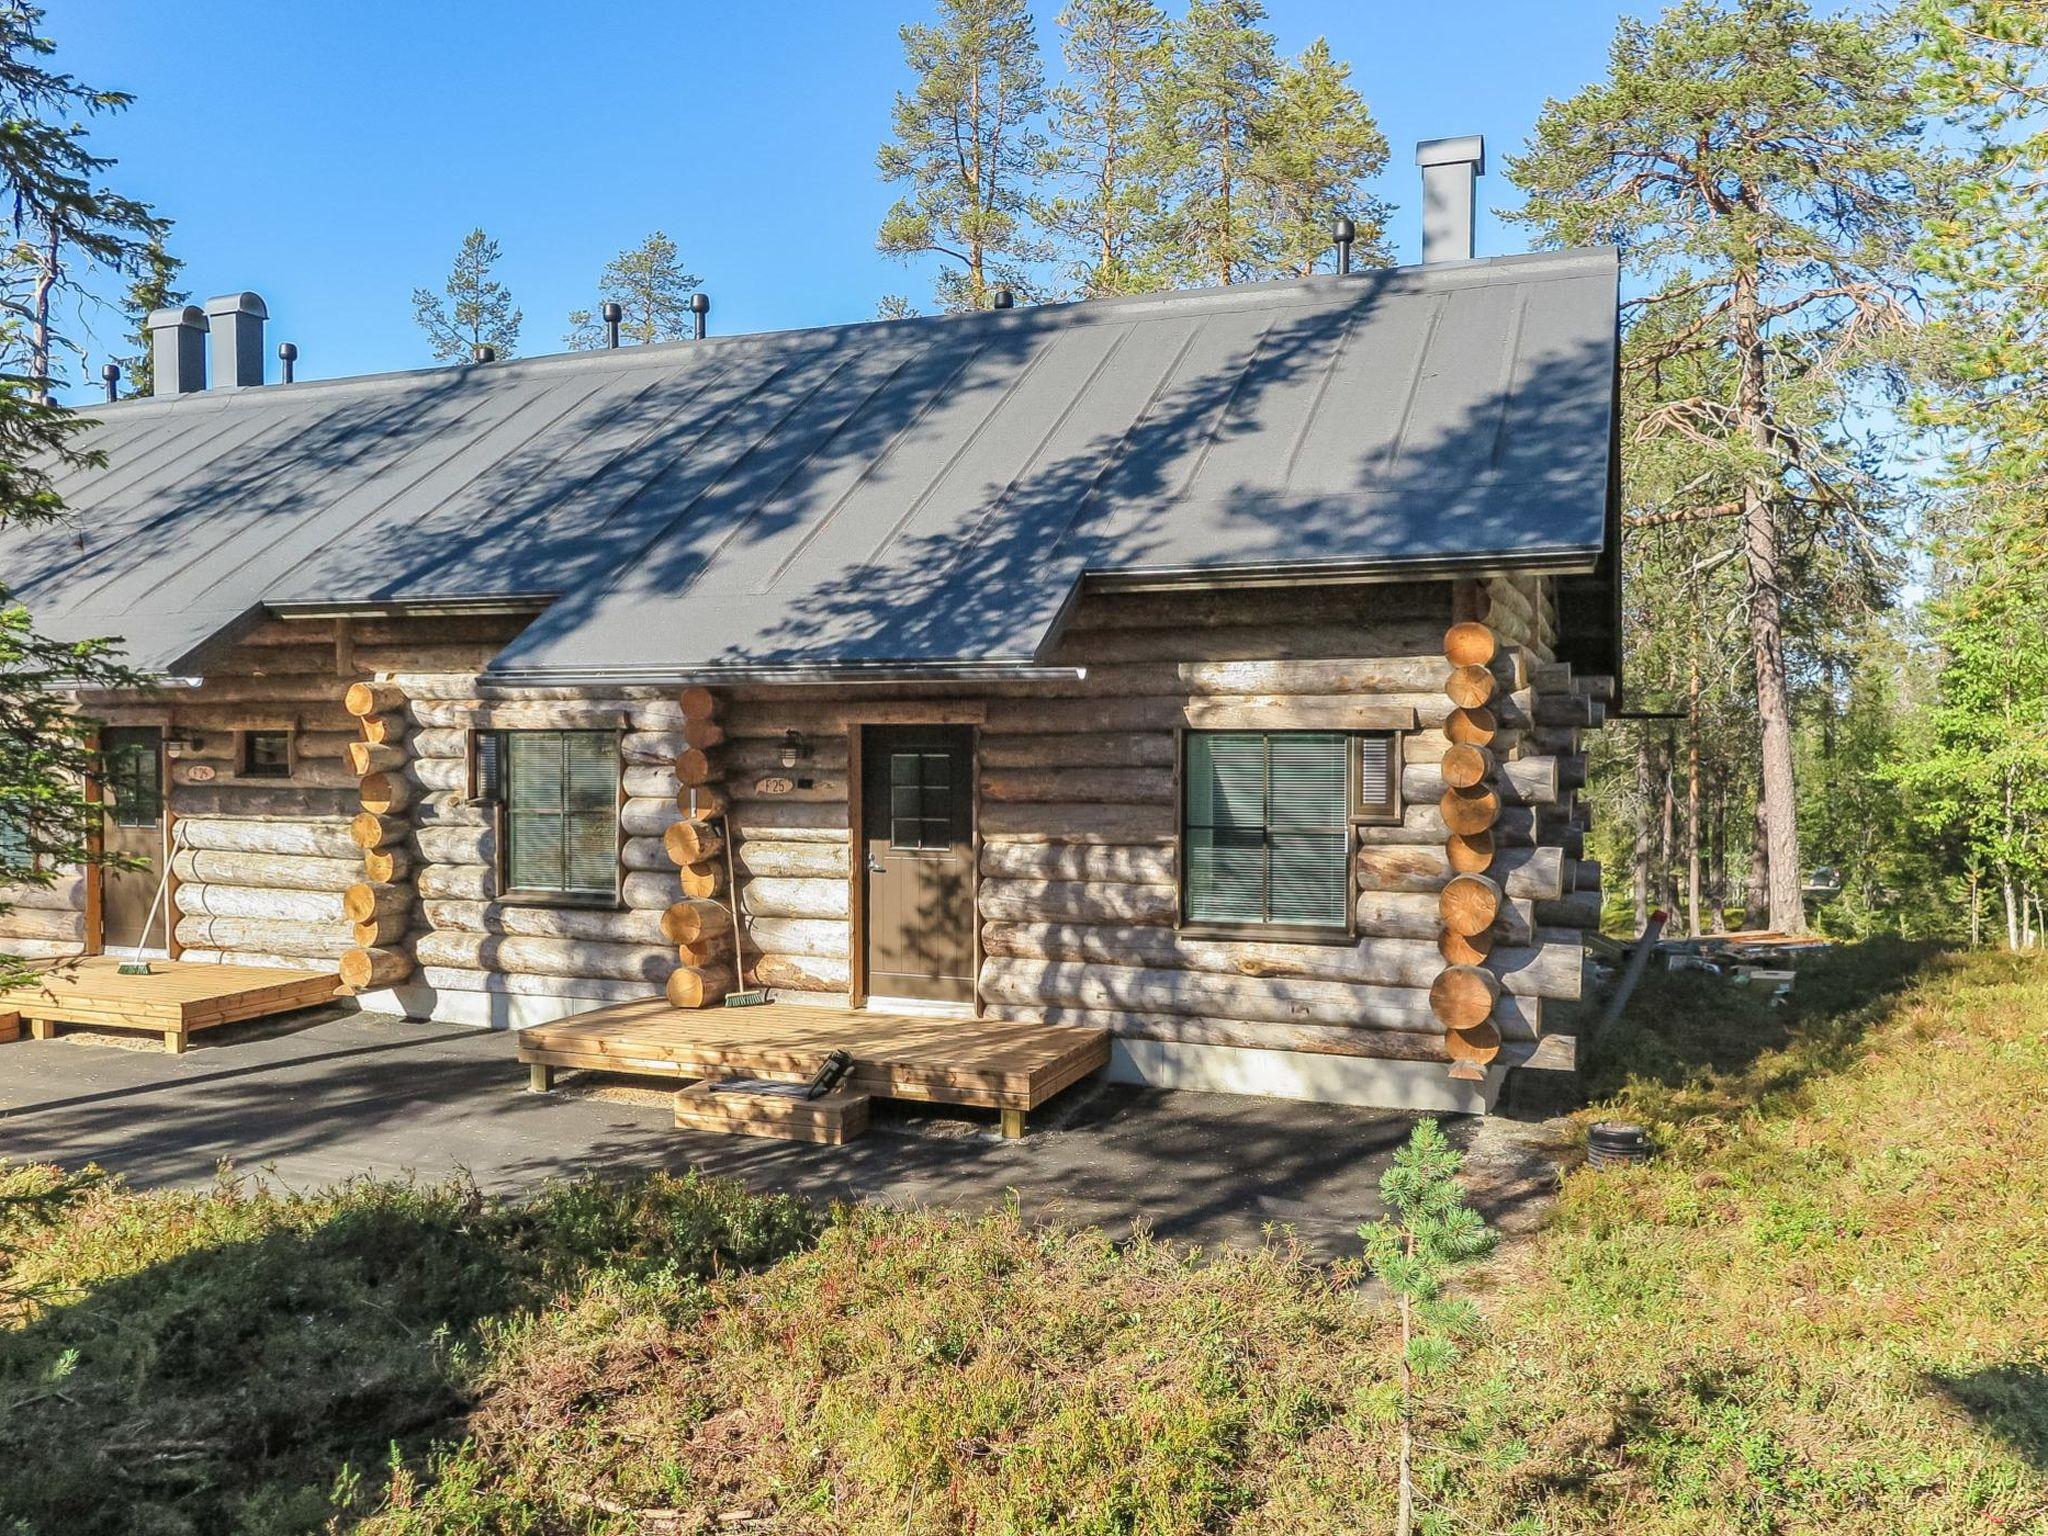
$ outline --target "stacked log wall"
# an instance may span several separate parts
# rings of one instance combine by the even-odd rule
[[[1457,705],[1445,695],[1449,583],[1341,590],[1107,595],[1085,598],[1049,666],[1086,669],[1079,679],[907,689],[755,688],[736,692],[724,716],[723,760],[749,974],[786,996],[843,1002],[852,988],[856,851],[850,844],[850,733],[866,723],[953,719],[977,723],[979,1004],[994,1017],[1103,1025],[1126,1039],[1444,1062],[1452,1059],[1430,992],[1446,965],[1440,946],[1442,890],[1457,872],[1445,861],[1442,768]],[[1355,940],[1331,944],[1197,937],[1179,927],[1177,732],[1183,728],[1405,728],[1404,813],[1398,824],[1357,829]],[[1563,798],[1571,767],[1524,744],[1546,706],[1531,681],[1532,650],[1505,644],[1489,667],[1506,764],[1499,781],[1500,900],[1482,967],[1500,993],[1491,1017],[1504,1038],[1527,1041],[1541,1033],[1543,1002],[1579,995],[1579,934],[1545,922],[1538,910],[1569,896],[1577,871],[1538,818]],[[812,754],[791,786],[777,756],[786,731],[801,732]]]
[[[26,961],[72,957],[84,952],[87,934],[87,878],[82,871],[70,869],[56,872],[48,883],[0,886],[0,952]]]

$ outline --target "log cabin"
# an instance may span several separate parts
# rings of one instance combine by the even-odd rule
[[[1461,230],[1430,227],[1420,265],[1195,291],[687,341],[325,381],[264,383],[263,302],[246,293],[151,316],[156,396],[92,409],[98,463],[59,474],[71,527],[0,535],[0,572],[46,633],[119,636],[151,687],[77,698],[102,731],[107,838],[151,870],[84,874],[7,898],[0,949],[43,956],[137,945],[179,957],[332,969],[366,1009],[516,1028],[643,996],[709,1008],[740,987],[852,1009],[881,1007],[1107,1028],[1118,1079],[1373,1105],[1482,1111],[1582,982],[1581,934],[1599,923],[1599,869],[1585,857],[1584,739],[1618,697],[1617,255],[1603,248],[1470,260],[1468,159]]]

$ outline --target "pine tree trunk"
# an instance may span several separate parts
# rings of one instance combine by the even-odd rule
[[[1709,833],[1708,892],[1710,932],[1726,931],[1727,875],[1726,810],[1727,800],[1725,789],[1717,789],[1714,795]]]
[[[1702,873],[1701,842],[1702,833],[1701,756],[1699,721],[1700,678],[1697,658],[1690,663],[1688,679],[1687,798],[1686,821],[1687,853],[1687,930],[1689,937],[1701,934]]]
[[[1670,915],[1677,909],[1675,878],[1676,866],[1675,755],[1669,736],[1659,746],[1658,776],[1661,787],[1661,811],[1659,828],[1658,873],[1658,907]]]
[[[1801,886],[1791,719],[1783,640],[1783,604],[1775,477],[1753,470],[1744,484],[1742,522],[1747,581],[1747,604],[1758,710],[1761,722],[1760,774],[1769,926],[1783,933],[1801,933],[1805,927]],[[1741,374],[1736,417],[1751,450],[1761,457],[1772,453],[1765,356],[1755,272],[1738,273],[1733,300],[1736,347]]]
[[[1637,824],[1632,857],[1632,887],[1637,932],[1642,932],[1647,926],[1650,907],[1650,891],[1652,776],[1651,745],[1646,731],[1638,729],[1636,748],[1636,780]]]
[[[1744,928],[1757,929],[1768,926],[1768,873],[1770,860],[1765,805],[1760,792],[1754,803],[1751,856],[1744,891]]]

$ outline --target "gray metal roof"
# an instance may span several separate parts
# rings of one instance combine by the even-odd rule
[[[211,638],[268,604],[378,604],[533,595],[553,601],[495,665],[510,675],[709,675],[731,670],[1029,664],[1045,650],[1082,577],[1248,577],[1480,561],[1590,571],[1605,548],[1614,398],[1617,258],[1605,248],[1117,300],[728,338],[336,381],[218,391],[104,407],[87,441],[108,463],[59,478],[75,527],[0,533],[0,577],[50,633],[125,636],[135,665],[175,673]]]

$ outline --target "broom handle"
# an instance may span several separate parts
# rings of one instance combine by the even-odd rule
[[[729,813],[721,815],[720,822],[728,871],[728,904],[735,954],[736,989],[742,991],[747,990],[741,928],[737,898],[736,871],[733,846],[734,835]]]

